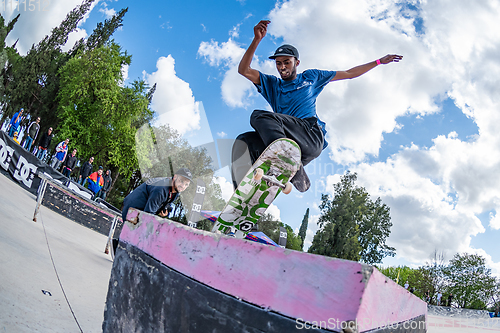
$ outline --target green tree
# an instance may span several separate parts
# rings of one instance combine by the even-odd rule
[[[492,297],[497,290],[498,282],[491,274],[491,269],[487,268],[485,263],[485,259],[480,255],[463,253],[465,254],[456,254],[443,271],[447,283],[446,292],[453,293],[455,302],[462,308],[477,309],[486,309],[487,305],[494,302]]]
[[[430,256],[430,261],[426,262],[425,265],[419,268],[423,279],[422,286],[426,291],[429,290],[432,298],[431,303],[433,304],[437,304],[437,300],[436,296],[439,291],[444,292],[446,288],[446,281],[443,272],[446,267],[445,258],[444,252],[439,252],[436,248]]]
[[[303,241],[299,235],[294,233],[292,227],[287,224],[282,223],[282,225],[287,231],[287,239],[286,248],[298,251],[302,251]]]
[[[88,51],[107,45],[110,39],[113,34],[119,27],[123,26],[123,19],[124,15],[128,12],[128,8],[124,8],[114,15],[109,19],[106,19],[104,23],[100,22],[98,23],[96,28],[94,29],[92,33],[87,39],[83,38],[76,42],[72,49],[70,50],[69,54],[71,57],[76,55],[81,52]]]
[[[149,109],[148,88],[144,82],[135,80],[130,87],[123,87],[122,66],[130,64],[131,57],[121,50],[120,46],[114,43],[82,53],[68,61],[60,71],[61,85],[58,97],[59,101],[58,116],[60,120],[60,128],[61,136],[69,138],[72,146],[78,149],[84,161],[94,155],[96,165],[108,165],[111,169],[115,181],[120,174],[129,179],[138,166],[137,158],[135,152],[135,135],[138,128],[152,119],[153,111]]]
[[[409,290],[413,289],[413,293],[418,297],[425,300],[424,296],[426,291],[431,289],[429,287],[429,282],[424,273],[423,268],[413,268],[406,266],[399,266],[397,267],[382,267],[378,268],[381,273],[390,278],[397,283],[403,288],[407,281],[409,285],[408,291]]]
[[[265,234],[275,242],[278,243],[280,235],[280,227],[284,227],[287,231],[287,242],[285,248],[294,250],[301,251],[301,240],[299,236],[294,233],[293,229],[289,225],[275,219],[272,215],[267,213],[262,216],[257,222],[258,226],[258,230]]]
[[[1,122],[5,121],[5,117],[13,115],[19,108],[23,107],[27,113],[33,117],[40,116],[42,120],[41,130],[44,131],[51,126],[57,126],[58,120],[56,113],[57,107],[57,98],[59,87],[59,82],[58,71],[64,64],[68,58],[61,49],[67,42],[69,34],[76,29],[78,24],[89,10],[94,0],[84,0],[81,5],[74,8],[66,17],[59,26],[53,29],[50,35],[48,35],[41,41],[30,49],[25,57],[23,57],[14,65],[14,69],[12,73],[12,81],[7,90],[8,100]]]
[[[15,47],[10,47],[6,46],[5,41],[8,35],[13,29],[15,24],[18,20],[21,14],[19,14],[11,21],[6,25],[3,17],[0,13],[0,110],[3,110],[10,99],[8,97],[7,93],[7,89],[10,83],[13,79],[13,64],[17,62],[20,57]]]
[[[59,101],[57,97],[59,95],[60,81],[59,72],[66,62],[81,51],[94,49],[106,45],[114,31],[122,25],[122,21],[127,9],[123,9],[104,23],[99,23],[87,40],[83,39],[76,43],[70,52],[63,52],[62,47],[67,43],[69,34],[76,29],[78,24],[89,10],[94,0],[84,0],[81,5],[75,7],[66,17],[59,26],[55,28],[40,42],[32,47],[24,57],[17,56],[11,51],[13,60],[10,62],[14,65],[10,71],[9,85],[5,92],[5,111],[2,121],[21,107],[33,118],[39,116],[41,117],[41,132],[45,132],[50,127],[54,127],[56,135],[59,122],[57,110]],[[28,119],[21,125],[26,126]]]
[[[395,256],[395,249],[385,244],[386,239],[389,235],[391,226],[389,207],[381,202],[379,197],[374,203],[364,188],[355,185],[357,174],[347,172],[334,187],[335,193],[332,199],[327,195],[322,195],[321,214],[318,223],[320,228],[314,237],[312,244],[308,252],[356,261],[360,260],[368,264],[380,263],[385,256]]]
[[[274,241],[277,242],[279,239],[279,228],[281,224],[281,222],[274,218],[272,214],[266,213],[259,219],[257,223],[259,231],[264,233],[265,234]]]
[[[305,240],[308,227],[309,215],[309,208],[307,208],[306,212],[303,218],[299,231],[298,236],[299,236],[301,240],[300,249],[303,250],[304,240]]]
[[[204,210],[210,210],[221,211],[226,202],[222,199],[222,193],[219,185],[213,182],[213,175],[215,171],[212,159],[205,148],[201,147],[192,147],[178,132],[166,125],[153,127],[148,124],[141,127],[136,135],[136,154],[138,159],[140,171],[137,175],[141,175],[139,179],[134,179],[134,183],[130,190],[139,185],[143,180],[158,177],[171,177],[176,170],[182,167],[188,167],[193,175],[194,179],[200,178],[206,185],[206,189],[203,207]],[[196,186],[193,185],[181,194],[180,199],[174,203],[173,220],[183,223],[187,223],[186,216],[190,211],[195,194]],[[210,230],[212,225],[206,221],[199,224],[199,229]]]

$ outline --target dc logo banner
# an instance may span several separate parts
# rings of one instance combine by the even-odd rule
[[[0,131],[0,172],[16,181],[24,188],[33,194],[37,194],[37,190],[40,183],[40,178],[36,175],[39,173],[45,173],[58,180],[62,183],[66,182],[67,178],[46,164],[42,162],[33,155],[11,139],[5,132]]]
[[[286,247],[287,239],[287,232],[286,228],[280,226],[280,235],[278,244],[280,247],[284,248]]]
[[[11,147],[6,144],[5,141],[0,138],[0,164],[3,169],[7,171],[8,171],[11,160],[14,152],[14,148]]]
[[[37,167],[34,165],[29,163],[23,156],[19,156],[19,158],[13,177],[19,181],[23,182],[24,186],[31,187],[33,180],[37,170]]]
[[[201,179],[197,179],[196,192],[194,196],[193,201],[191,212],[191,213],[188,220],[188,226],[195,228],[196,227],[198,222],[201,218],[200,214],[199,214],[202,208],[203,203],[205,194],[206,187],[204,181]]]

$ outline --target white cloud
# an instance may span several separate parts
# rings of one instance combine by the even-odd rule
[[[103,2],[101,7],[99,10],[99,12],[103,13],[106,19],[109,19],[113,17],[116,13],[115,9],[111,8],[108,8],[107,3]]]
[[[271,204],[266,211],[266,214],[270,214],[274,217],[273,218],[279,221],[283,221],[281,219],[280,213],[280,209],[274,204]]]
[[[489,226],[493,229],[495,230],[499,230],[500,228],[500,217],[498,214],[498,212],[495,214],[490,213],[490,219]]]
[[[233,27],[229,33],[231,37],[232,38],[238,38],[239,36],[239,30],[241,23]]]
[[[182,135],[189,131],[200,129],[200,103],[196,102],[191,89],[188,83],[177,77],[175,70],[175,59],[170,55],[168,56],[159,58],[156,65],[157,71],[150,74],[143,72],[146,82],[151,86],[157,83],[157,88],[152,101],[152,108],[158,115],[156,122],[159,124],[167,124],[178,131]]]
[[[129,68],[130,66],[126,64],[124,64],[123,66],[122,64],[121,71],[123,79],[122,83],[125,84],[125,81],[128,79],[129,75],[128,77]]]
[[[225,177],[214,177],[214,183],[219,185],[221,189],[222,194],[222,198],[227,202],[228,202],[234,192],[234,190],[233,186],[231,182],[227,181]]]
[[[69,12],[82,3],[82,0],[52,0],[47,6],[46,11],[42,12],[36,10],[32,11],[22,11],[19,19],[15,25],[13,30],[9,35],[6,42],[7,45],[12,45],[18,39],[16,47],[20,54],[25,55],[32,45],[37,43],[42,40],[45,36],[50,34],[53,28],[57,27],[65,18]],[[70,49],[75,41],[88,35],[84,30],[80,28],[75,32],[71,33],[66,48]],[[17,10],[12,11],[8,10],[1,13],[7,22],[11,20],[19,13]],[[91,6],[89,11],[80,24],[86,21],[89,14],[99,1],[95,1]]]
[[[68,39],[68,40],[64,46],[62,47],[62,51],[66,52],[70,50],[74,45],[76,42],[83,38],[87,38],[89,36],[88,35],[85,29],[77,28],[76,30],[69,34]]]
[[[218,132],[217,135],[219,138],[223,138],[227,137],[227,133],[226,133],[222,131],[223,132]]]
[[[295,45],[302,55],[299,71],[311,68],[342,70],[377,59],[388,53],[403,54],[402,62],[377,67],[360,78],[329,84],[318,99],[318,114],[327,124],[330,157],[333,161],[345,165],[358,172],[360,186],[365,186],[374,197],[380,196],[391,208],[393,228],[389,241],[403,258],[417,262],[428,260],[429,254],[436,249],[443,249],[450,253],[477,250],[471,248],[471,237],[486,230],[477,216],[490,211],[489,227],[499,229],[500,195],[500,96],[497,91],[500,84],[500,20],[500,7],[491,2],[478,4],[462,0],[452,3],[445,1],[417,2],[418,12],[392,1],[349,1],[292,0],[279,3],[269,15],[270,21],[268,39]],[[403,148],[386,161],[367,163],[367,157],[378,155],[384,135],[402,129],[396,118],[413,115],[423,119],[430,114],[440,112],[440,102],[450,97],[459,109],[477,125],[479,134],[462,141],[456,131],[433,138],[431,147],[408,146]],[[261,102],[252,85],[242,85],[236,73],[237,61],[247,45],[239,46],[231,38],[227,43],[234,44],[232,49],[214,41],[208,43],[213,51],[203,53],[212,66],[219,66],[224,72],[223,88],[228,86],[223,97],[227,105],[238,106]],[[252,66],[267,73],[277,74],[271,62],[258,60],[272,52],[272,48],[259,46]],[[317,227],[311,220],[306,241],[307,248]],[[326,178],[326,186],[330,188],[339,179],[338,175]],[[499,266],[488,258],[490,267]]]
[[[237,73],[237,67],[239,62],[245,51],[244,49],[239,46],[230,38],[227,42],[219,43],[215,41],[201,43],[198,51],[198,55],[202,56],[211,66],[220,67],[225,70],[221,86],[221,90],[222,98],[226,104],[232,107],[243,107],[248,104],[247,99],[255,93],[253,84]],[[261,67],[259,64],[256,64],[257,69]]]
[[[393,132],[397,126],[396,117],[411,113],[426,114],[436,112],[440,109],[435,105],[436,96],[444,96],[447,86],[446,74],[442,72],[435,72],[425,44],[409,29],[410,23],[393,11],[398,9],[390,2],[383,2],[375,6],[366,1],[353,1],[348,4],[332,1],[327,4],[317,1],[290,1],[275,9],[270,15],[271,23],[268,28],[272,35],[296,46],[301,54],[302,62],[298,69],[316,68],[338,70],[346,70],[352,67],[372,61],[389,53],[403,54],[404,58],[402,62],[378,67],[358,79],[330,83],[325,89],[318,99],[318,114],[327,124],[331,158],[340,163],[353,163],[364,160],[367,154],[377,156],[383,139],[383,133]],[[382,12],[389,17],[384,20],[370,19],[379,16]],[[401,33],[393,27],[398,26],[400,30],[405,30],[407,34]]]

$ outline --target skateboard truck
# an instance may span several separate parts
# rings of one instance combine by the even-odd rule
[[[255,182],[256,186],[261,179],[269,183],[277,186],[281,188],[283,193],[285,194],[289,194],[291,192],[292,188],[292,184],[288,182],[285,184],[283,184],[278,180],[274,177],[271,177],[267,175],[265,175],[263,169],[258,168],[254,171],[254,175],[252,179]]]

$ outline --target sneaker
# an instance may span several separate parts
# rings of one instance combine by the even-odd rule
[[[291,182],[294,186],[299,192],[305,192],[309,189],[311,184],[310,180],[305,171],[302,164],[301,164],[299,169],[291,180]]]

